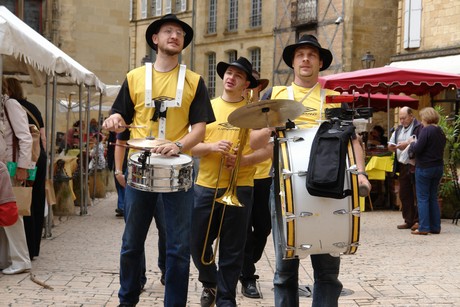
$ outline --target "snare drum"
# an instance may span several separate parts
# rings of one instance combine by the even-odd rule
[[[182,154],[176,157],[168,157],[152,153],[147,157],[144,152],[138,152],[133,154],[129,157],[127,166],[128,172],[127,184],[136,189],[151,192],[174,192],[188,190],[192,185],[192,176],[193,162],[190,156]]]
[[[359,239],[359,201],[357,185],[357,176],[345,170],[345,188],[352,189],[352,195],[341,199],[337,199],[311,196],[306,189],[307,170],[312,142],[319,128],[315,128],[286,130],[279,132],[279,149],[278,178],[275,182],[280,193],[275,196],[281,207],[281,217],[277,216],[277,222],[282,244],[285,250],[284,257],[288,259],[296,257],[303,258],[313,254],[352,254],[356,252]],[[355,164],[351,141],[348,147],[347,168]]]

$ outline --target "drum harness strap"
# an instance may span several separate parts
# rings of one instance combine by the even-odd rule
[[[152,104],[152,62],[145,62],[145,107],[150,108],[155,107],[155,111],[154,115],[152,119],[154,121],[160,119],[158,135],[158,138],[162,139],[166,139],[165,135],[166,129],[166,115],[167,107],[181,107],[186,71],[186,65],[180,64],[175,99],[171,99],[167,97],[162,96],[154,99]]]
[[[320,90],[320,96],[321,102],[320,106],[319,119],[318,121],[321,122],[322,120],[322,118],[323,106],[326,92],[325,91],[322,87]],[[294,98],[294,93],[293,88],[292,86],[288,86],[286,87],[288,94],[288,99],[292,100],[296,100]],[[306,94],[299,102],[299,103],[303,104],[303,102],[313,91],[319,83],[317,82]]]

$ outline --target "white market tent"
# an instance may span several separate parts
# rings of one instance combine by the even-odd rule
[[[82,106],[83,86],[88,87],[87,105],[90,105],[90,99],[89,88],[94,87],[96,91],[100,93],[100,104],[107,88],[105,84],[99,80],[95,74],[88,70],[30,27],[12,13],[5,6],[0,6],[0,79],[4,74],[24,74],[29,76],[32,82],[36,87],[46,84],[46,109],[48,114],[48,79],[50,76],[53,80],[51,134],[51,161],[54,161],[55,133],[56,105],[56,96],[57,78],[64,78],[66,84],[75,84],[79,86],[80,90],[79,97]],[[86,214],[87,206],[87,198],[82,196],[84,192],[82,188],[80,199],[84,200],[81,214]],[[50,174],[53,174],[53,163],[50,163]],[[83,183],[83,172],[80,168],[80,179]],[[82,109],[80,106],[80,118],[82,114]],[[89,117],[89,111],[86,116]],[[84,181],[87,182],[87,176]]]

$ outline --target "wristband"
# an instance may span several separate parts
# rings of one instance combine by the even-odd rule
[[[359,171],[355,174],[360,175],[364,175],[367,179],[368,177],[368,176],[367,172],[363,171]]]
[[[122,176],[123,172],[120,170],[115,170],[114,175],[116,176],[121,174]]]

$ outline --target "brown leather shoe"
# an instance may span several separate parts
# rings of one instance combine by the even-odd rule
[[[417,229],[412,231],[411,230],[411,234],[416,235],[428,235],[429,232],[420,231]]]
[[[419,228],[419,224],[416,222],[411,228],[412,232],[413,231]]]
[[[404,224],[398,225],[397,224],[397,229],[410,229],[411,227],[409,224],[405,223]]]

